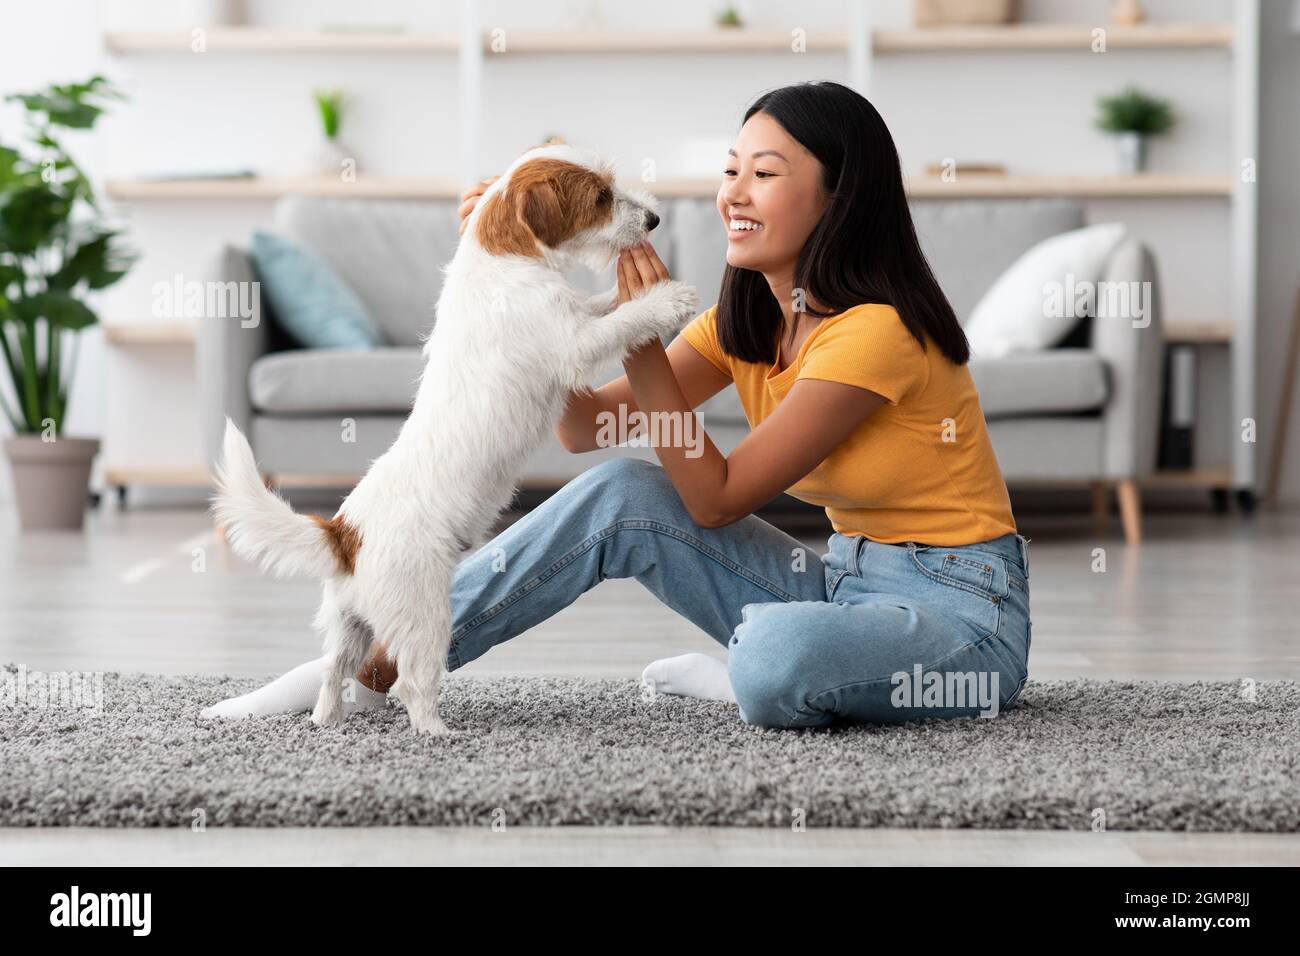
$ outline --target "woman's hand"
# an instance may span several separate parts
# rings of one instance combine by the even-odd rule
[[[618,304],[621,305],[640,295],[651,286],[661,281],[668,281],[671,277],[668,270],[657,254],[651,243],[647,240],[636,246],[620,252],[617,265]]]
[[[500,178],[500,176],[493,176],[483,180],[465,192],[461,198],[462,202],[458,210],[460,218],[459,233],[463,234],[469,216],[488,187]]]

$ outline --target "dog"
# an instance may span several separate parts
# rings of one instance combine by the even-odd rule
[[[676,280],[658,282],[619,306],[617,287],[589,298],[568,284],[562,272],[577,263],[598,271],[608,267],[621,251],[643,242],[659,221],[653,196],[616,186],[613,169],[590,152],[562,143],[529,150],[485,191],[469,217],[436,304],[435,322],[422,347],[424,364],[412,410],[391,447],[376,459],[331,519],[297,513],[262,481],[248,441],[228,418],[210,511],[235,553],[278,575],[304,574],[323,581],[323,596],[312,626],[320,633],[328,663],[311,721],[324,728],[343,720],[343,683],[357,672],[373,642],[377,640],[400,674],[392,690],[406,707],[413,731],[437,737],[451,733],[439,714],[439,691],[452,638],[451,583],[458,562],[483,541],[513,497],[524,463],[554,427],[572,391],[590,389],[590,377],[640,344],[676,333],[699,309],[695,288]]]

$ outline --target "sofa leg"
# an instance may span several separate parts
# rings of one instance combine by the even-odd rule
[[[1117,488],[1122,522],[1125,539],[1128,544],[1139,544],[1141,539],[1141,509],[1139,487],[1135,479],[1130,478],[1117,481]]]
[[[1109,513],[1109,484],[1104,481],[1095,481],[1090,483],[1090,487],[1092,495],[1092,512],[1096,533],[1104,533],[1108,523]]]

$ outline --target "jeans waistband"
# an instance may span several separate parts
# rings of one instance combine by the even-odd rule
[[[959,551],[963,548],[967,548],[995,553],[1020,566],[1021,570],[1028,574],[1028,539],[1018,533],[1009,533],[1000,537],[955,548],[952,550]]]
[[[1028,539],[1017,533],[1009,533],[997,538],[962,546],[936,545],[957,552],[968,549],[996,554],[1007,559],[1014,566],[1018,567],[1024,576],[1028,576]],[[829,550],[844,567],[854,567],[862,548],[869,542],[864,536],[845,536],[834,532],[828,542]],[[891,546],[906,549],[906,542]],[[916,544],[923,545],[928,543],[917,540]]]

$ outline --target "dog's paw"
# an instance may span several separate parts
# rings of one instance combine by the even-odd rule
[[[413,714],[411,720],[412,729],[418,734],[426,735],[435,738],[448,738],[456,735],[455,731],[451,730],[440,717],[435,716],[425,720],[417,720]]]
[[[344,719],[344,715],[342,707],[324,711],[318,706],[311,714],[311,722],[318,727],[325,728],[341,725]]]
[[[652,305],[654,330],[659,336],[674,335],[685,324],[697,315],[699,306],[699,296],[695,287],[679,280],[669,280],[655,284],[641,297]]]

